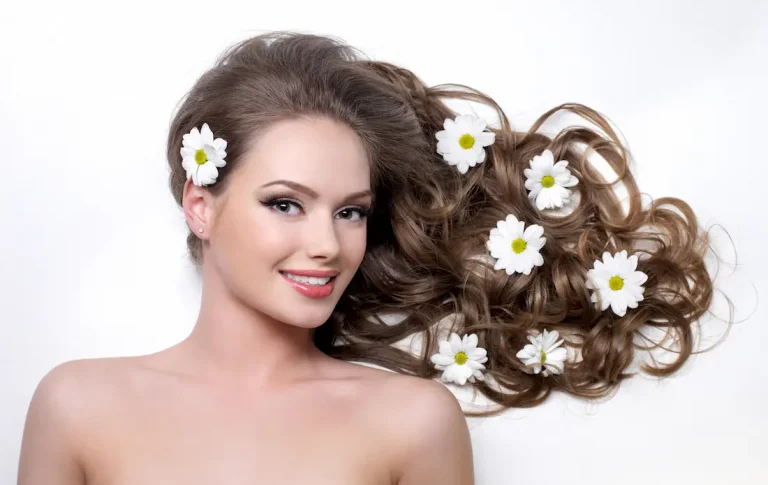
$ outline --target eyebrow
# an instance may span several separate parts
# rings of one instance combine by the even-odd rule
[[[306,186],[296,182],[288,180],[276,180],[263,185],[262,188],[274,185],[284,185],[309,196],[315,199],[319,197],[318,193]],[[371,190],[363,190],[365,191],[356,192],[348,195],[344,200],[346,201],[363,197],[368,196],[373,199],[373,194]]]

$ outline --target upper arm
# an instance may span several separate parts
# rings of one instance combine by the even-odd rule
[[[470,436],[465,417],[458,402],[452,392],[442,384],[431,380],[419,379],[423,381],[404,398],[408,404],[405,419],[398,420],[403,423],[404,443],[398,457],[398,485],[422,485],[429,484],[454,485],[474,485],[473,459]]]
[[[85,475],[77,454],[77,406],[79,366],[74,362],[67,362],[56,367],[43,377],[35,390],[28,409],[22,440],[18,474],[18,485],[85,485]]]

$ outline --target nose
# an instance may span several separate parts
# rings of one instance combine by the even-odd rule
[[[337,229],[333,217],[321,216],[318,215],[313,223],[308,225],[305,237],[307,254],[313,259],[328,260],[333,260],[337,258],[340,252],[340,242],[337,233]]]

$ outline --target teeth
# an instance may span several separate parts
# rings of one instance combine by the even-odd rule
[[[330,281],[330,277],[323,278],[313,277],[300,276],[287,273],[283,273],[290,279],[307,284],[321,286],[326,284]]]

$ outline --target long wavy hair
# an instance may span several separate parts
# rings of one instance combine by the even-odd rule
[[[182,101],[170,127],[167,149],[172,194],[180,205],[186,176],[179,152],[184,134],[205,122],[228,143],[227,166],[219,170],[218,182],[207,188],[215,194],[225,190],[229,173],[236,169],[242,155],[269,124],[299,117],[326,117],[345,124],[358,134],[368,153],[375,201],[368,225],[368,241],[365,259],[329,319],[312,334],[316,346],[328,355],[345,360],[371,363],[402,373],[433,379],[441,373],[429,361],[437,346],[437,322],[448,321],[450,331],[476,334],[488,354],[484,381],[475,382],[475,388],[500,406],[490,410],[465,412],[469,416],[489,416],[510,407],[530,407],[540,403],[555,389],[588,399],[610,395],[627,376],[638,349],[650,349],[671,340],[677,344],[675,361],[641,365],[642,371],[662,377],[678,370],[694,350],[694,325],[710,306],[714,287],[704,260],[710,244],[689,205],[675,197],[644,201],[629,168],[631,156],[607,120],[596,111],[580,104],[562,104],[543,114],[526,132],[514,132],[502,108],[486,94],[464,85],[450,84],[427,87],[413,72],[390,63],[371,60],[337,38],[281,31],[254,37],[233,45],[200,77]],[[457,113],[448,108],[445,99],[461,99],[493,107],[499,119],[495,143],[487,148],[487,159],[462,175],[436,152],[436,132]],[[614,253],[625,249],[639,256],[638,270],[647,274],[644,299],[622,317],[595,307],[586,284],[588,271],[605,250]],[[545,263],[527,275],[494,271],[486,245],[490,229],[509,214],[543,228],[548,242],[541,252]],[[551,149],[556,160],[568,160],[570,170],[578,179],[578,204],[570,213],[555,215],[538,209],[529,201],[523,172],[531,158]],[[527,374],[516,354],[527,342],[527,336],[545,329],[558,331],[578,357],[569,359],[562,375]],[[593,125],[568,127],[553,137],[542,134],[540,128],[553,114],[565,111],[575,113]],[[595,154],[604,159],[618,176],[609,183],[587,159]],[[187,243],[192,262],[202,263],[201,240],[190,232]],[[419,353],[392,345],[417,333],[422,340]],[[623,206],[613,187],[622,182],[628,193]],[[641,329],[662,330],[663,339],[651,341]],[[397,323],[385,322],[382,315],[403,315]]]

